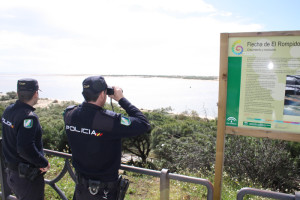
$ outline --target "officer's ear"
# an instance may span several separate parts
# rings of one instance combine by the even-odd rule
[[[104,91],[101,91],[99,96],[101,96],[101,98],[105,98],[106,94],[106,90],[102,90]]]
[[[38,91],[35,91],[33,95],[33,97],[38,98],[39,96],[39,95]]]
[[[100,106],[104,106],[104,105],[106,101],[106,92],[105,91],[101,91],[98,97],[97,101]]]

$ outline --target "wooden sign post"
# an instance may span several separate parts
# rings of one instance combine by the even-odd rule
[[[221,33],[220,52],[219,93],[218,110],[218,124],[216,154],[214,188],[214,200],[221,200],[222,176],[224,159],[225,141],[226,134],[231,134],[256,137],[261,137],[300,142],[300,31],[283,31],[281,32],[225,33]]]

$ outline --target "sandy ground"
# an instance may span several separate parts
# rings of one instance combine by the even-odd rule
[[[42,108],[49,107],[51,105],[56,104],[60,104],[64,102],[64,101],[49,99],[39,99],[37,104],[33,106],[36,108]],[[5,95],[1,93],[0,93],[0,99],[2,95],[3,96]],[[8,100],[8,101],[12,103],[12,101],[12,100]],[[13,102],[15,102],[15,100],[13,100]],[[2,101],[5,102],[7,101]]]
[[[48,107],[52,104],[58,104],[62,103],[62,101],[49,99],[39,99],[38,102],[34,107],[39,108],[37,107],[42,108]]]

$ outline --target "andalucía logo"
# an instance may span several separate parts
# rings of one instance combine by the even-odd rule
[[[241,44],[240,45],[241,41],[242,40],[238,40],[234,42],[232,46],[232,52],[236,55],[241,55],[243,52],[243,48]]]
[[[226,125],[237,125],[237,119],[234,117],[228,117],[226,121]]]

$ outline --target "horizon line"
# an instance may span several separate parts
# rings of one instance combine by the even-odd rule
[[[168,78],[175,78],[194,79],[208,79],[210,80],[219,78],[219,76],[207,75],[158,75],[134,74],[103,74],[100,76],[120,77],[149,77]],[[27,74],[10,73],[8,74],[1,74],[0,76],[17,76],[21,75],[38,76],[95,76],[95,74],[38,74],[29,73]]]

